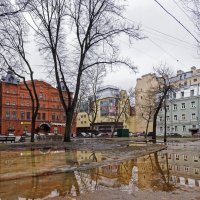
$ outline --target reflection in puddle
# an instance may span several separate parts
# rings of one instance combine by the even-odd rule
[[[72,151],[44,149],[43,150],[11,152],[0,152],[0,199],[41,199],[49,197],[63,196],[77,196],[87,191],[102,190],[110,188],[117,188],[131,193],[139,189],[149,189],[155,191],[171,191],[181,187],[200,187],[200,170],[199,166],[200,160],[200,156],[199,151],[195,153],[191,151],[174,151],[170,149],[147,155],[139,158],[118,163],[116,162],[112,164],[103,164],[99,167],[94,167],[90,169],[79,171],[77,167],[88,165],[92,165],[99,164],[107,160],[108,156],[105,153],[89,151]]]

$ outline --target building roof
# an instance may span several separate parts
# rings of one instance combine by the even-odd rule
[[[6,75],[7,76],[2,76],[1,78],[1,82],[3,82],[11,84],[15,84],[15,85],[19,84],[20,80],[17,78],[16,77],[14,73],[15,72],[13,72],[10,70],[9,69]]]

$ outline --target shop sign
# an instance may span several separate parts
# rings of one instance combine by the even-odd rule
[[[61,126],[65,127],[65,123],[52,123],[51,121],[51,125],[54,126]]]
[[[21,124],[26,125],[30,125],[32,123],[30,122],[21,122]]]

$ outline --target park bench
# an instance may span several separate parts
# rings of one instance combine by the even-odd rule
[[[12,142],[10,143],[15,142],[15,138],[17,137],[13,136],[0,136],[0,142],[3,143]]]

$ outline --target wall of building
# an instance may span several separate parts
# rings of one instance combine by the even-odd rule
[[[103,126],[105,126],[105,131],[111,132],[118,117],[119,117],[118,123],[118,127],[122,127],[127,128],[130,126],[127,123],[128,118],[130,117],[130,101],[127,92],[124,90],[120,90],[114,87],[108,86],[109,87],[104,87],[104,88],[97,92],[98,99],[97,100],[97,105],[98,109],[96,118],[95,123],[95,129],[99,130],[99,127],[102,131],[103,130]],[[84,114],[84,112],[80,112],[77,116],[77,128],[79,129],[90,126],[90,123],[88,117],[83,117],[86,116],[87,113]],[[128,123],[131,124],[130,120],[129,119]],[[120,113],[122,113],[120,117],[119,118]]]
[[[185,136],[191,136],[195,131],[199,132],[200,117],[199,100],[200,90],[199,86],[200,82],[200,70],[195,67],[191,67],[190,71],[185,72],[181,70],[178,70],[176,75],[170,79],[176,90],[172,93],[168,94],[168,98],[167,102],[168,106],[167,117],[167,133],[179,133]],[[150,103],[148,97],[147,92],[158,85],[154,78],[155,74],[147,74],[138,79],[137,80],[136,89],[135,87],[136,95],[135,109],[136,113],[136,131],[140,132],[144,131],[147,123],[143,116],[144,114],[142,107],[144,107]],[[157,120],[157,135],[164,135],[164,112],[161,108]],[[149,127],[148,131],[152,131],[152,121],[150,121]],[[177,109],[174,109],[174,105],[176,105]],[[183,104],[186,107],[182,108]]]
[[[31,100],[28,92],[25,87],[23,83],[16,84],[8,83],[2,81],[0,84],[1,92],[1,98],[0,103],[1,101],[0,124],[0,134],[8,134],[10,129],[14,132],[15,135],[20,135],[26,132],[31,132]],[[53,87],[49,84],[42,81],[35,80],[36,90],[39,98],[40,106],[39,112],[37,117],[36,126],[37,127],[44,123],[49,124],[51,128],[51,132],[63,134],[65,126],[65,118],[64,111],[61,104],[58,93],[57,89]],[[73,133],[75,130],[75,124],[73,124]],[[29,81],[28,84],[32,84]]]
[[[200,107],[199,109],[200,102],[199,98],[200,98],[199,94],[200,87],[199,89],[199,84],[194,84],[196,85],[187,86],[183,86],[177,90],[172,93],[174,94],[169,94],[169,98],[167,102],[167,132],[168,134],[173,133],[178,133],[184,136],[192,136],[192,134],[197,132],[199,131],[200,115]],[[159,113],[158,115],[157,132],[159,135],[163,135],[164,131],[164,110],[162,109]]]
[[[136,84],[135,91],[136,96],[135,99],[135,105],[136,123],[136,128],[135,132],[143,132],[146,130],[147,120],[145,120],[146,117],[144,116],[148,114],[147,110],[150,104],[150,101],[154,99],[150,99],[149,95],[149,91],[158,86],[157,82],[155,78],[155,74],[147,74],[138,79]],[[152,120],[150,120],[149,125],[148,132],[152,131]]]

